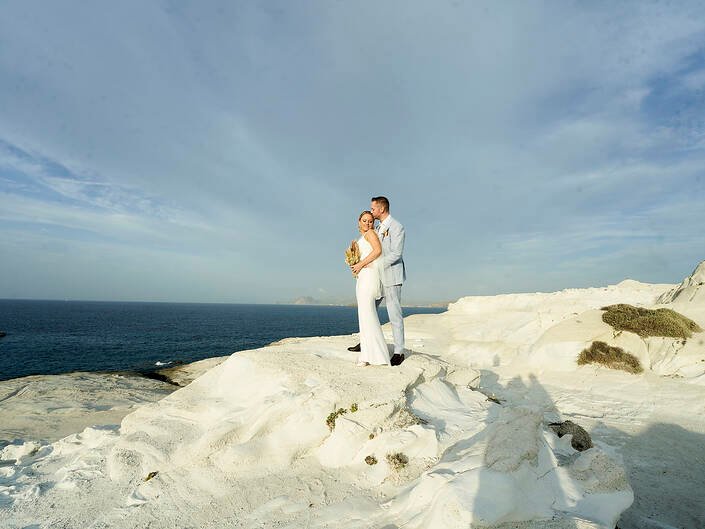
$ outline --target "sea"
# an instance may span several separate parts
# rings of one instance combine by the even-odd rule
[[[161,368],[260,347],[287,337],[301,337],[343,335],[358,332],[356,307],[337,306],[128,302],[0,300],[0,332],[6,333],[0,340],[0,380],[40,374],[58,374],[77,371],[150,373]],[[446,308],[404,307],[404,315],[442,313]],[[384,307],[379,308],[380,323],[389,321]]]

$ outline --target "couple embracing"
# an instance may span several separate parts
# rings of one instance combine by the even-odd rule
[[[359,351],[358,366],[379,365],[399,365],[404,359],[404,328],[401,304],[401,287],[406,278],[404,262],[402,257],[405,237],[404,226],[390,215],[389,201],[385,196],[372,197],[370,210],[362,212],[358,220],[358,226],[361,236],[357,241],[360,261],[351,265],[352,273],[357,276],[356,293],[358,311],[360,344],[347,349],[351,351]],[[377,308],[383,298],[385,299],[387,311],[392,328],[394,343],[394,353],[390,360],[389,352],[378,317]],[[375,229],[375,220],[379,221],[379,225]]]

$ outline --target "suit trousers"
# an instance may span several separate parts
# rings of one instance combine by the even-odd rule
[[[394,343],[394,354],[404,354],[405,343],[404,336],[404,327],[401,303],[401,290],[402,284],[388,286],[383,286],[383,298],[376,300],[376,306],[378,307],[382,300],[385,299],[387,313],[392,327]]]

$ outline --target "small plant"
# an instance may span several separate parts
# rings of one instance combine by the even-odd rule
[[[629,331],[642,337],[655,336],[669,337],[686,339],[691,337],[693,332],[702,332],[701,328],[693,321],[679,313],[670,309],[660,308],[655,310],[637,307],[626,304],[609,305],[601,309],[605,311],[602,316],[603,321],[611,326],[617,331]]]
[[[392,454],[387,454],[386,459],[389,464],[394,470],[398,471],[406,467],[409,461],[407,456],[402,453],[396,453]]]
[[[393,423],[393,427],[397,429],[403,429],[415,425],[423,425],[429,422],[419,417],[407,408],[405,407],[400,409],[395,418]]]
[[[577,361],[578,365],[583,365],[593,363],[598,363],[610,368],[623,370],[635,374],[643,372],[643,369],[638,359],[633,355],[618,347],[611,346],[604,342],[598,341],[594,341],[590,347],[582,351],[579,356]]]
[[[374,455],[367,455],[365,459],[366,464],[370,465],[376,465],[378,462]]]
[[[357,403],[352,403],[350,407],[350,410],[353,414],[354,413],[358,411],[358,407]]]
[[[146,482],[152,479],[158,475],[158,471],[153,471],[149,473],[144,480]]]
[[[368,440],[371,440],[375,438],[375,434],[374,433],[370,433],[368,438],[370,439]],[[705,361],[704,359],[703,361]]]
[[[348,412],[343,408],[339,408],[338,410],[333,412],[329,414],[326,420],[326,423],[330,430],[333,431],[335,427],[336,418]]]

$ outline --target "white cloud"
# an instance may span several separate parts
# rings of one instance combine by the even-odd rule
[[[587,249],[620,271],[656,244],[646,234],[693,243],[701,237],[694,223],[677,231],[663,223],[689,188],[698,212],[705,133],[698,103],[705,17],[701,2],[684,2],[675,7],[657,2],[610,4],[422,2],[272,4],[135,4],[3,4],[0,25],[0,139],[10,148],[0,151],[0,212],[5,225],[52,241],[60,228],[67,239],[103,241],[116,260],[131,259],[119,246],[130,243],[137,253],[155,249],[202,256],[201,270],[194,274],[193,300],[207,300],[223,277],[220,259],[227,259],[234,274],[247,276],[239,299],[284,299],[322,288],[337,299],[350,293],[340,249],[354,233],[355,217],[373,194],[388,194],[394,214],[406,224],[410,282],[404,291],[416,299],[453,298],[472,290],[475,272],[489,291],[506,283],[476,263],[518,262],[531,256],[534,281],[558,287],[580,281]],[[542,254],[553,256],[560,241],[560,274]],[[678,109],[665,87],[680,86]],[[620,253],[612,244],[645,250]]]

